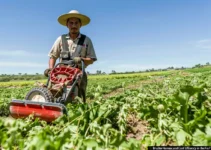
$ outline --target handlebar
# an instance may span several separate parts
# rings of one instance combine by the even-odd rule
[[[63,64],[64,65],[70,65],[75,66],[76,65],[73,60],[68,60],[70,61],[63,61],[59,63],[56,64],[54,68],[55,68],[59,65]]]
[[[64,65],[71,65],[72,67],[76,67],[77,64],[72,60],[67,60],[69,61],[63,61],[59,63],[56,64],[54,68],[55,68],[59,65],[63,64]],[[81,67],[83,73],[85,70],[84,63],[82,59],[81,62]]]

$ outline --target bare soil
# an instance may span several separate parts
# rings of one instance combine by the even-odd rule
[[[129,130],[127,134],[127,139],[132,138],[134,138],[138,140],[141,140],[144,134],[148,134],[149,132],[148,126],[149,126],[148,122],[144,120],[141,120],[135,117],[137,116],[133,115],[130,114],[127,119],[127,124],[129,128]]]
[[[141,120],[136,117],[135,114],[130,114],[127,119],[127,125],[129,129],[126,136],[127,139],[132,138],[134,138],[138,140],[142,140],[143,136],[146,134],[150,134],[149,125],[149,123],[145,120]],[[111,97],[116,96],[124,92],[125,89],[134,89],[138,88],[142,85],[146,84],[162,82],[162,81],[166,78],[162,76],[158,76],[147,80],[143,80],[138,82],[134,84],[130,84],[124,88],[119,88],[109,93],[104,95],[104,98],[108,98]],[[176,76],[181,76],[186,77],[184,76],[189,76],[190,74],[186,72],[181,72],[178,74],[172,74],[171,77]],[[174,146],[176,145],[174,141],[170,140],[164,143],[165,146]],[[147,148],[142,146],[141,149],[147,149]]]
[[[115,96],[124,92],[124,89],[135,89],[140,87],[141,85],[153,83],[154,81],[154,83],[163,81],[163,80],[166,78],[162,77],[158,76],[160,77],[156,77],[152,79],[144,80],[138,82],[134,84],[130,84],[124,88],[119,88],[107,94],[106,95],[105,93],[103,98],[108,98],[114,96]]]
[[[142,80],[134,84],[129,84],[129,85],[125,87],[125,89],[135,89],[140,87],[141,85],[153,83],[161,82],[167,77],[161,76],[154,76],[150,79],[144,80]],[[107,94],[104,94],[104,98],[108,98],[114,96],[115,96],[124,92],[124,88],[120,88],[119,88]],[[176,72],[178,73],[174,73],[170,76],[172,77],[175,76],[181,76],[185,77],[190,75],[190,73],[182,71],[178,72],[180,73]]]

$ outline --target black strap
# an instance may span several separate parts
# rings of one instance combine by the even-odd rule
[[[86,36],[86,35],[81,34],[81,36],[79,40],[77,45],[79,45],[83,46]]]
[[[75,52],[72,54],[72,58],[73,57],[79,56],[80,58],[81,53],[81,49],[83,46],[86,36],[82,34],[81,33],[81,37],[80,37],[78,42],[77,45]]]

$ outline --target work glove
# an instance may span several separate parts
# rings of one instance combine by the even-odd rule
[[[79,57],[74,57],[73,59],[74,63],[79,64],[81,62],[81,58]]]
[[[50,71],[53,69],[49,68],[45,70],[44,73],[45,76],[48,77],[50,72]]]

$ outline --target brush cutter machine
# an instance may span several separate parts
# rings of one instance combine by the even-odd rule
[[[20,118],[25,118],[32,114],[35,118],[39,118],[48,122],[51,122],[64,114],[67,114],[67,110],[65,106],[69,103],[74,102],[75,97],[78,96],[80,82],[81,82],[84,72],[84,64],[82,60],[81,63],[81,68],[83,69],[79,69],[77,64],[75,64],[73,60],[68,60],[70,61],[65,61],[57,64],[49,73],[48,78],[46,85],[44,84],[39,85],[39,86],[32,89],[26,94],[25,100],[19,100],[15,99],[11,101],[9,108],[10,114],[12,117],[17,119]]]

